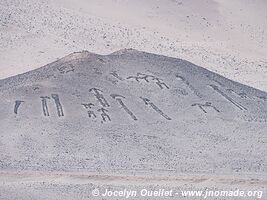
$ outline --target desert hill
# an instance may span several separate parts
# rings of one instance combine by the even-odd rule
[[[126,49],[107,55],[99,55],[87,52],[74,53],[55,62],[35,70],[0,81],[0,130],[0,167],[2,172],[11,171],[18,171],[86,173],[133,176],[131,175],[174,176],[182,174],[193,174],[216,175],[220,174],[239,175],[266,176],[267,93],[230,80],[183,60]]]
[[[229,80],[186,61],[132,50],[124,50],[105,56],[98,55],[86,52],[75,53],[53,63],[27,73],[6,79],[1,81],[1,131],[1,165],[2,169],[20,169],[95,170],[110,170],[114,172],[120,170],[165,171],[213,173],[217,171],[224,172],[265,172],[266,166],[262,158],[264,153],[267,112],[267,94],[263,92]]]

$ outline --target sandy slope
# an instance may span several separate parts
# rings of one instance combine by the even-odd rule
[[[149,0],[144,1],[138,0],[36,0],[0,0],[0,79],[30,70],[46,64],[75,51],[86,50],[102,54],[107,54],[116,50],[130,47],[140,50],[186,59],[227,77],[258,88],[267,91],[267,31],[267,3],[263,0],[238,0],[234,1],[226,0],[209,0],[205,1],[161,0],[157,1]]]

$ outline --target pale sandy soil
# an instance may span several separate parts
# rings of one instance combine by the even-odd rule
[[[149,0],[143,1],[137,0],[6,0],[0,0],[0,78],[4,78],[31,70],[42,66],[75,51],[86,50],[101,54],[107,54],[122,48],[130,48],[185,59],[236,81],[267,91],[267,2],[263,0],[209,0],[205,1],[189,0]]]
[[[155,199],[159,200],[180,199],[184,199],[197,200],[204,199],[204,197],[183,197],[180,192],[189,190],[198,191],[202,190],[227,191],[236,191],[238,187],[238,191],[256,191],[254,198],[246,196],[247,197],[234,196],[226,198],[222,197],[214,197],[210,196],[205,199],[211,200],[226,199],[237,200],[244,199],[249,200],[264,199],[266,193],[261,193],[267,181],[262,181],[260,176],[259,179],[252,179],[241,177],[224,177],[218,176],[210,177],[202,176],[196,177],[198,176],[158,177],[147,177],[137,176],[133,177],[121,176],[104,176],[76,173],[61,173],[63,172],[47,173],[30,172],[4,172],[0,173],[1,180],[4,180],[4,184],[0,180],[0,189],[3,193],[0,193],[0,198],[14,200],[19,199],[24,200],[32,199],[45,200],[50,199],[54,200],[95,199],[105,199],[100,197],[93,197],[91,193],[97,188],[103,194],[106,188],[110,190],[126,190],[141,191],[142,189],[157,190],[162,189],[169,190],[173,190],[173,193],[176,193],[173,198],[169,197],[142,197],[140,196],[127,198],[125,197],[110,197],[104,198],[110,200],[120,199],[143,200],[150,200]]]

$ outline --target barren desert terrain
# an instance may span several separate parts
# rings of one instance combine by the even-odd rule
[[[203,1],[191,0],[144,0],[18,0],[0,0],[0,79],[35,69],[71,53],[84,50],[100,54],[108,54],[124,48],[132,48],[143,51],[185,59],[236,81],[267,91],[267,2],[263,0],[207,0]]]

